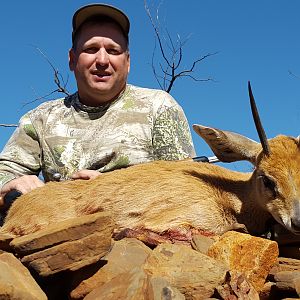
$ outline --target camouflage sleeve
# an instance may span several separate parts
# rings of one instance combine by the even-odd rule
[[[189,127],[187,120],[183,111],[179,105],[174,105],[172,106],[162,106],[160,109],[157,117],[154,124],[153,134],[153,138],[154,158],[158,160],[178,160],[186,158],[195,156],[195,152]]]
[[[38,136],[36,131],[29,118],[28,114],[21,118],[19,125],[5,146],[3,150],[0,155],[0,190],[3,185],[13,179],[23,175],[38,175],[40,171],[40,150]]]

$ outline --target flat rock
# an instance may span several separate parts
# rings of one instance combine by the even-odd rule
[[[107,255],[102,258],[103,260],[107,260],[107,264],[106,264],[101,268],[91,277],[81,282],[76,286],[71,293],[71,299],[81,299],[90,292],[94,289],[103,285],[107,282],[109,282],[115,277],[125,272],[128,272],[136,267],[141,267],[145,260],[152,251],[152,250],[140,241],[136,239],[132,238],[126,238],[114,242],[112,249]]]
[[[15,300],[19,299],[26,300],[45,300],[48,298],[33,278],[30,273],[14,255],[10,253],[2,253],[0,256],[0,299],[6,299]]]
[[[126,300],[184,300],[185,298],[183,294],[179,292],[176,288],[172,287],[164,278],[156,277],[152,277],[148,275],[141,269],[137,267],[131,270],[121,274],[115,277],[110,281],[100,287],[95,289],[87,295],[84,299],[87,300],[98,300],[102,299],[109,300],[115,300],[119,299]]]
[[[300,278],[300,271],[279,271],[281,272],[277,272],[274,277],[274,281],[276,282],[276,288],[281,291],[296,291],[295,280],[297,283]]]
[[[109,252],[111,245],[111,240],[114,224],[108,215],[100,213],[80,220],[73,220],[74,223],[68,220],[69,227],[65,227],[60,224],[54,225],[55,230],[46,229],[46,236],[40,233],[37,238],[33,239],[33,243],[30,242],[29,236],[26,237],[26,241],[23,240],[13,241],[17,249],[22,249],[22,253],[32,250],[37,245],[37,249],[44,249],[24,256],[21,260],[26,266],[33,269],[41,276],[48,276],[62,271],[69,270],[73,271],[96,262]],[[48,240],[50,240],[48,247],[44,248]],[[79,234],[82,228],[83,233]],[[56,240],[56,244],[52,242]],[[78,238],[76,234],[78,232]],[[67,232],[69,235],[69,240]]]
[[[101,299],[110,300],[115,300],[119,299],[126,300],[144,300],[144,293],[146,289],[147,276],[141,269],[137,268],[127,272],[126,272],[115,277],[112,280],[90,292],[84,299],[87,300],[103,300]]]
[[[171,286],[176,287],[180,292],[184,294],[187,299],[204,299],[212,296],[216,286],[222,285],[225,281],[226,274],[228,269],[224,264],[213,259],[185,245],[171,244],[166,244],[158,245],[151,253],[146,260],[143,268],[147,274],[156,277],[163,277],[169,282]]]
[[[300,260],[291,258],[282,257],[278,257],[277,263],[272,267],[269,273],[269,275],[274,277],[277,272],[284,271],[300,271]]]
[[[47,228],[43,229],[31,234],[15,238],[10,243],[10,245],[18,255],[22,256],[48,248],[54,245],[60,244],[67,241],[73,241],[78,240],[87,236],[97,231],[101,231],[106,227],[112,228],[114,226],[113,222],[109,213],[105,212],[100,212],[94,214],[82,216],[75,218],[70,219],[53,224],[49,225]]]
[[[227,264],[231,271],[238,271],[244,273],[246,277],[258,292],[263,288],[267,276],[273,265],[276,264],[278,256],[278,246],[276,242],[261,238],[252,236],[248,234],[230,231],[222,235],[219,240],[214,243],[208,250],[208,255]]]

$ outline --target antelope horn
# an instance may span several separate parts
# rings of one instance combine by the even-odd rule
[[[268,156],[270,155],[270,149],[266,135],[261,122],[252,92],[251,88],[250,81],[248,81],[248,88],[250,100],[250,102],[252,114],[256,128],[263,150],[263,153]]]

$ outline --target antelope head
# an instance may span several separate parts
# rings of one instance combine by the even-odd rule
[[[230,162],[242,160],[246,160],[252,163],[255,167],[246,191],[249,196],[249,200],[254,202],[263,209],[271,214],[276,221],[295,234],[300,234],[300,137],[295,138],[281,135],[268,140],[260,120],[253,95],[252,94],[250,83],[248,83],[249,94],[252,113],[260,141],[259,143],[236,133],[198,125],[193,125],[193,129],[205,140],[219,159],[224,162]]]

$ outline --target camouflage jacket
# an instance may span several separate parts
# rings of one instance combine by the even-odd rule
[[[20,120],[19,125],[7,143],[0,155],[0,188],[9,181],[22,175],[30,174],[37,175],[42,172],[45,181],[53,180],[53,174],[58,171],[64,179],[68,179],[75,172],[82,169],[91,169],[105,172],[135,164],[156,160],[177,160],[191,157],[195,155],[189,127],[183,111],[176,101],[165,91],[142,88],[127,84],[126,90],[113,103],[100,107],[88,107],[80,103],[77,93],[64,98],[46,102],[24,115]]]

